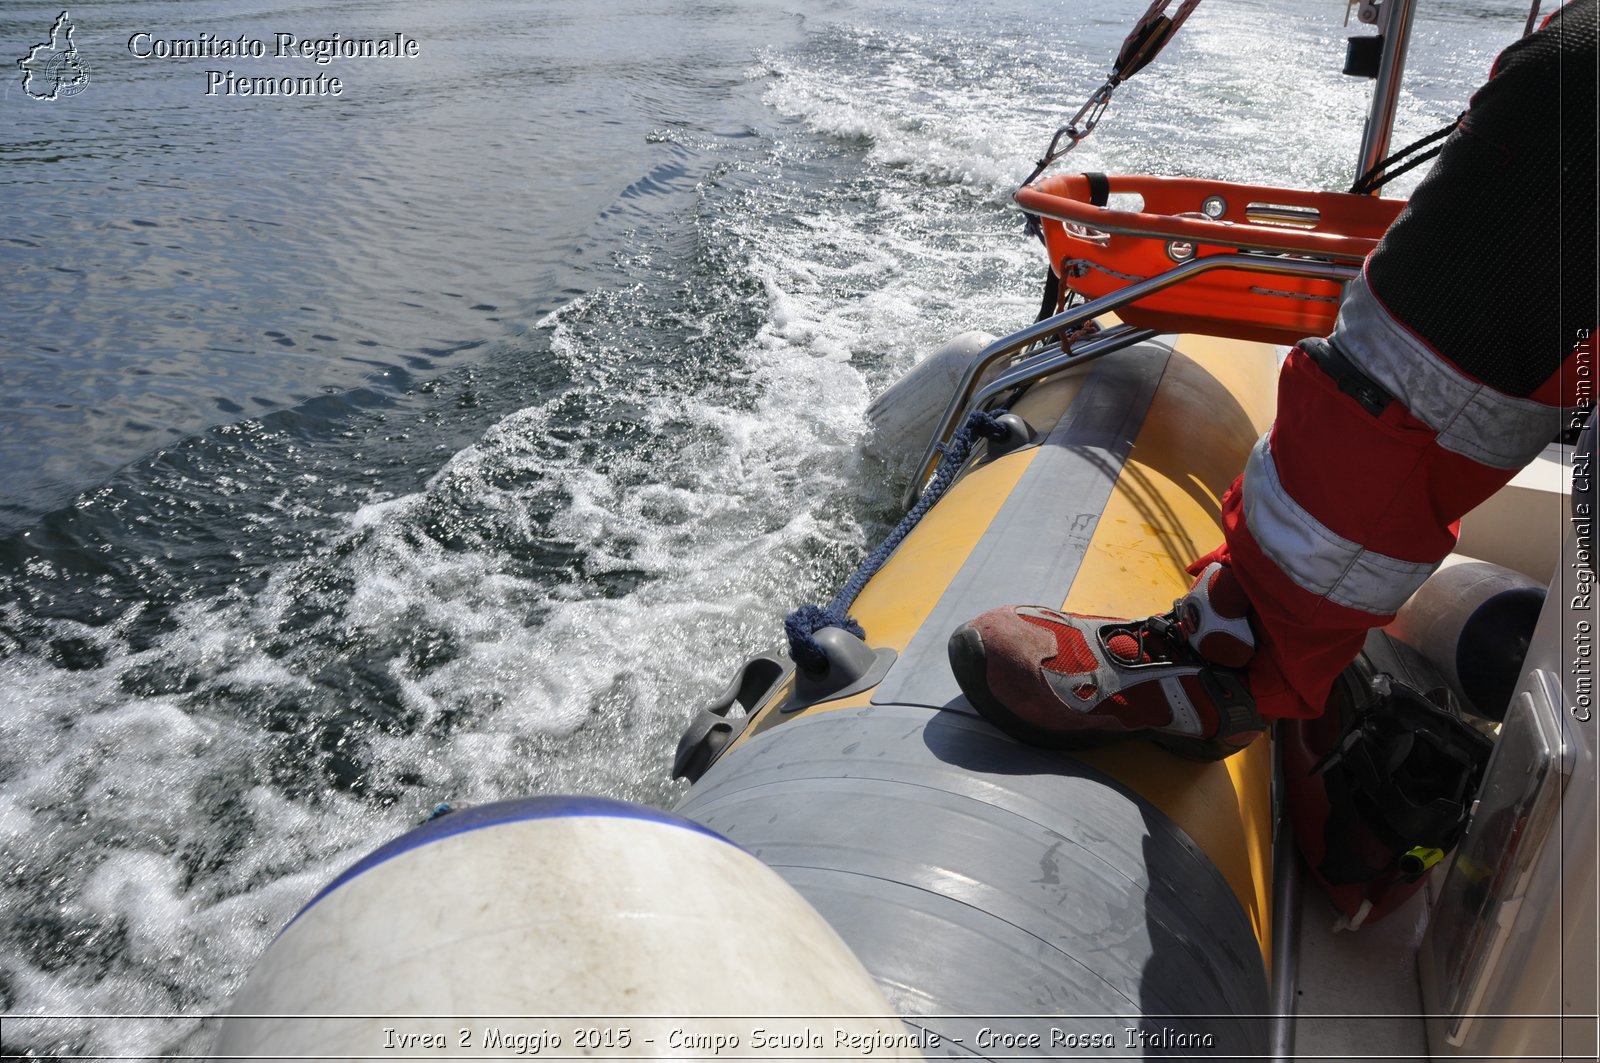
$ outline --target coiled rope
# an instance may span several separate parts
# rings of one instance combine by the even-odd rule
[[[989,413],[974,409],[960,430],[941,449],[941,461],[919,500],[875,550],[864,559],[855,572],[826,607],[809,604],[799,607],[784,620],[790,656],[800,667],[813,674],[823,672],[828,664],[826,653],[813,636],[825,627],[838,627],[860,638],[865,638],[864,628],[848,613],[860,592],[954,481],[979,438],[998,440],[1008,436],[1007,426],[998,419],[1004,410]]]

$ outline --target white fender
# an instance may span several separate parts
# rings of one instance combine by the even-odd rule
[[[867,418],[873,430],[865,446],[866,453],[894,469],[910,465],[922,455],[940,418],[966,371],[981,351],[994,341],[994,335],[978,331],[970,331],[957,336],[911,369],[868,407]],[[985,382],[997,375],[1005,366],[997,364],[980,378]]]
[[[270,947],[238,995],[212,1053],[220,1057],[375,1059],[406,1057],[545,1055],[637,1058],[782,1055],[788,1059],[836,1055],[837,1031],[876,1041],[873,1057],[923,1058],[904,1044],[915,1041],[866,971],[822,918],[777,874],[722,836],[668,813],[598,798],[531,798],[452,812],[384,846],[340,876],[307,905]]]
[[[1546,592],[1536,581],[1508,568],[1452,554],[1403,606],[1387,629],[1397,639],[1413,647],[1438,668],[1467,708],[1493,720],[1503,718],[1512,691],[1522,675],[1522,660],[1527,651]]]

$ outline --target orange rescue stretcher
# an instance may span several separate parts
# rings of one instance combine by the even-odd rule
[[[1271,263],[1293,258],[1348,264],[1359,263],[1373,250],[1406,201],[1343,193],[1316,192],[1181,178],[1063,173],[1019,189],[1014,198],[1022,209],[1040,219],[1052,269],[1066,287],[1092,300],[1200,257],[1219,254],[1259,255]],[[1171,333],[1194,333],[1288,345],[1310,336],[1325,336],[1332,330],[1343,286],[1332,280],[1220,270],[1199,274],[1119,308],[1118,315],[1130,325]],[[1137,209],[1121,209],[1131,195],[1141,200]]]

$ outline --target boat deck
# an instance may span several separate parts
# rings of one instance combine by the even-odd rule
[[[1292,1058],[1354,1059],[1430,1059],[1416,959],[1441,874],[1430,879],[1430,889],[1420,891],[1377,925],[1354,931],[1336,929],[1339,916],[1321,892],[1309,883],[1301,893],[1297,947],[1298,969],[1294,997],[1295,1018],[1291,1024]]]

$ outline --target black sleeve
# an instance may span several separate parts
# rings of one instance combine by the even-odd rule
[[[1436,162],[1367,264],[1370,287],[1391,312],[1466,374],[1504,393],[1526,397],[1552,376],[1583,330],[1596,326],[1596,183],[1597,0],[1572,0],[1541,29],[1506,48]]]

